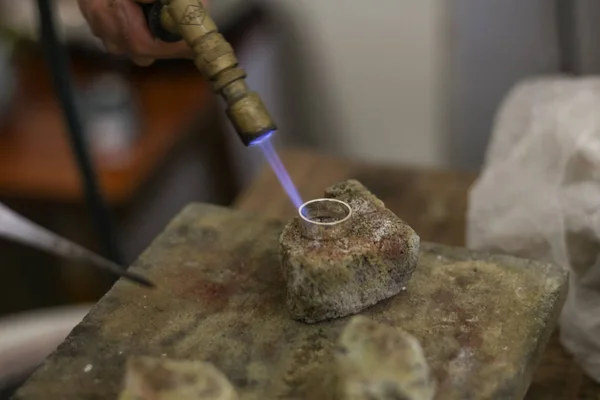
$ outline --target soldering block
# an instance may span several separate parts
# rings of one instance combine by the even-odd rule
[[[338,318],[357,313],[402,291],[410,279],[417,266],[420,238],[411,227],[385,207],[381,201],[356,180],[350,180],[334,185],[326,190],[325,197],[340,200],[348,204],[353,209],[347,234],[338,238],[326,240],[317,240],[305,237],[302,233],[300,217],[296,217],[286,225],[280,237],[280,247],[283,273],[287,286],[287,308],[293,319],[309,323]]]
[[[417,400],[434,400],[436,383],[419,341],[413,336],[398,327],[394,327],[363,316],[354,316],[343,330],[335,352],[336,367],[338,378],[338,398],[344,400],[381,400],[394,399]]]

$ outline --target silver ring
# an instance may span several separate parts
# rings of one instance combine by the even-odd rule
[[[301,205],[298,209],[301,231],[304,236],[311,239],[321,240],[336,239],[347,235],[350,225],[350,219],[352,215],[352,210],[349,204],[336,199],[322,198],[309,201]]]

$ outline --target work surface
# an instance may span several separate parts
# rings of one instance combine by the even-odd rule
[[[422,239],[453,245],[463,245],[468,189],[475,178],[473,174],[390,167],[378,167],[315,155],[311,152],[283,152],[282,158],[305,199],[321,196],[324,187],[350,177],[359,179],[384,201],[389,208],[408,222],[420,235]],[[600,386],[585,376],[560,345],[555,331],[544,354],[525,399],[532,400],[598,400],[600,396]],[[266,170],[236,203],[237,208],[263,214],[276,219],[286,219],[295,213],[271,172]],[[85,375],[82,370],[90,363],[94,372],[93,360],[82,360],[73,366],[77,378],[85,379],[85,384],[112,392],[117,390],[119,375],[113,370],[112,380],[107,380],[104,375]],[[46,387],[56,387],[57,383],[38,375],[21,394],[39,392]],[[83,342],[69,340],[61,349],[62,353],[81,354],[84,348]],[[103,343],[99,351],[124,357],[126,351],[117,343]],[[160,309],[133,306],[130,310],[139,311],[136,318],[143,320]],[[97,335],[101,332],[85,324],[73,331],[73,335]],[[175,327],[167,326],[160,328],[171,334],[171,341],[178,341]],[[218,299],[221,293],[216,286],[204,288]],[[111,307],[110,300],[96,308],[95,312],[104,312]],[[62,386],[66,394],[73,385],[69,383]],[[133,332],[124,330],[121,334],[125,338]],[[40,374],[50,374],[47,366]],[[231,260],[231,254],[226,254],[224,260]],[[123,364],[119,357],[117,369]],[[52,398],[44,394],[38,398]],[[63,377],[57,377],[55,381],[61,381]],[[90,398],[104,398],[98,395]],[[154,328],[149,325],[148,332]],[[120,323],[116,319],[112,324]]]
[[[379,166],[315,154],[314,152],[293,150],[282,152],[282,159],[302,195],[307,199],[319,197],[324,187],[349,178],[356,178],[377,195],[395,213],[400,216],[418,232],[422,240],[456,246],[464,246],[468,197],[468,190],[476,178],[475,174],[455,171]],[[558,330],[555,331],[545,351],[526,397],[527,400],[600,400],[600,385],[587,377],[560,344]],[[243,210],[252,211],[274,218],[289,219],[295,212],[271,171],[266,168],[252,186],[237,200],[236,207]]]
[[[47,362],[17,394],[16,399],[114,399],[122,385],[125,359],[134,354],[210,361],[226,375],[238,389],[242,399],[331,399],[332,353],[346,319],[311,325],[294,321],[289,317],[285,304],[286,289],[280,268],[278,240],[283,224],[260,216],[208,205],[193,205],[187,207],[132,267],[160,285],[152,291],[121,281],[106,295]],[[533,366],[550,334],[566,292],[566,274],[557,267],[504,256],[474,255],[464,250],[422,243],[418,267],[404,292],[361,313],[379,321],[403,328],[420,339],[439,386],[437,399],[506,399],[525,392]]]

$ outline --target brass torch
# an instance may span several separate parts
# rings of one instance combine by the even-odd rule
[[[246,72],[241,68],[231,46],[219,32],[216,25],[199,0],[162,0],[144,7],[150,30],[155,37],[166,42],[175,42],[183,39],[194,51],[194,63],[199,70],[211,83],[215,91],[223,97],[227,104],[227,114],[243,143],[248,146],[258,142],[272,132],[276,130],[276,126],[261,99],[257,93],[250,91],[245,81]]]

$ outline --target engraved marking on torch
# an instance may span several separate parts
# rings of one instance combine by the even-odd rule
[[[206,14],[204,10],[198,5],[189,5],[186,9],[182,17],[180,24],[183,25],[197,25],[199,26],[203,24]]]

